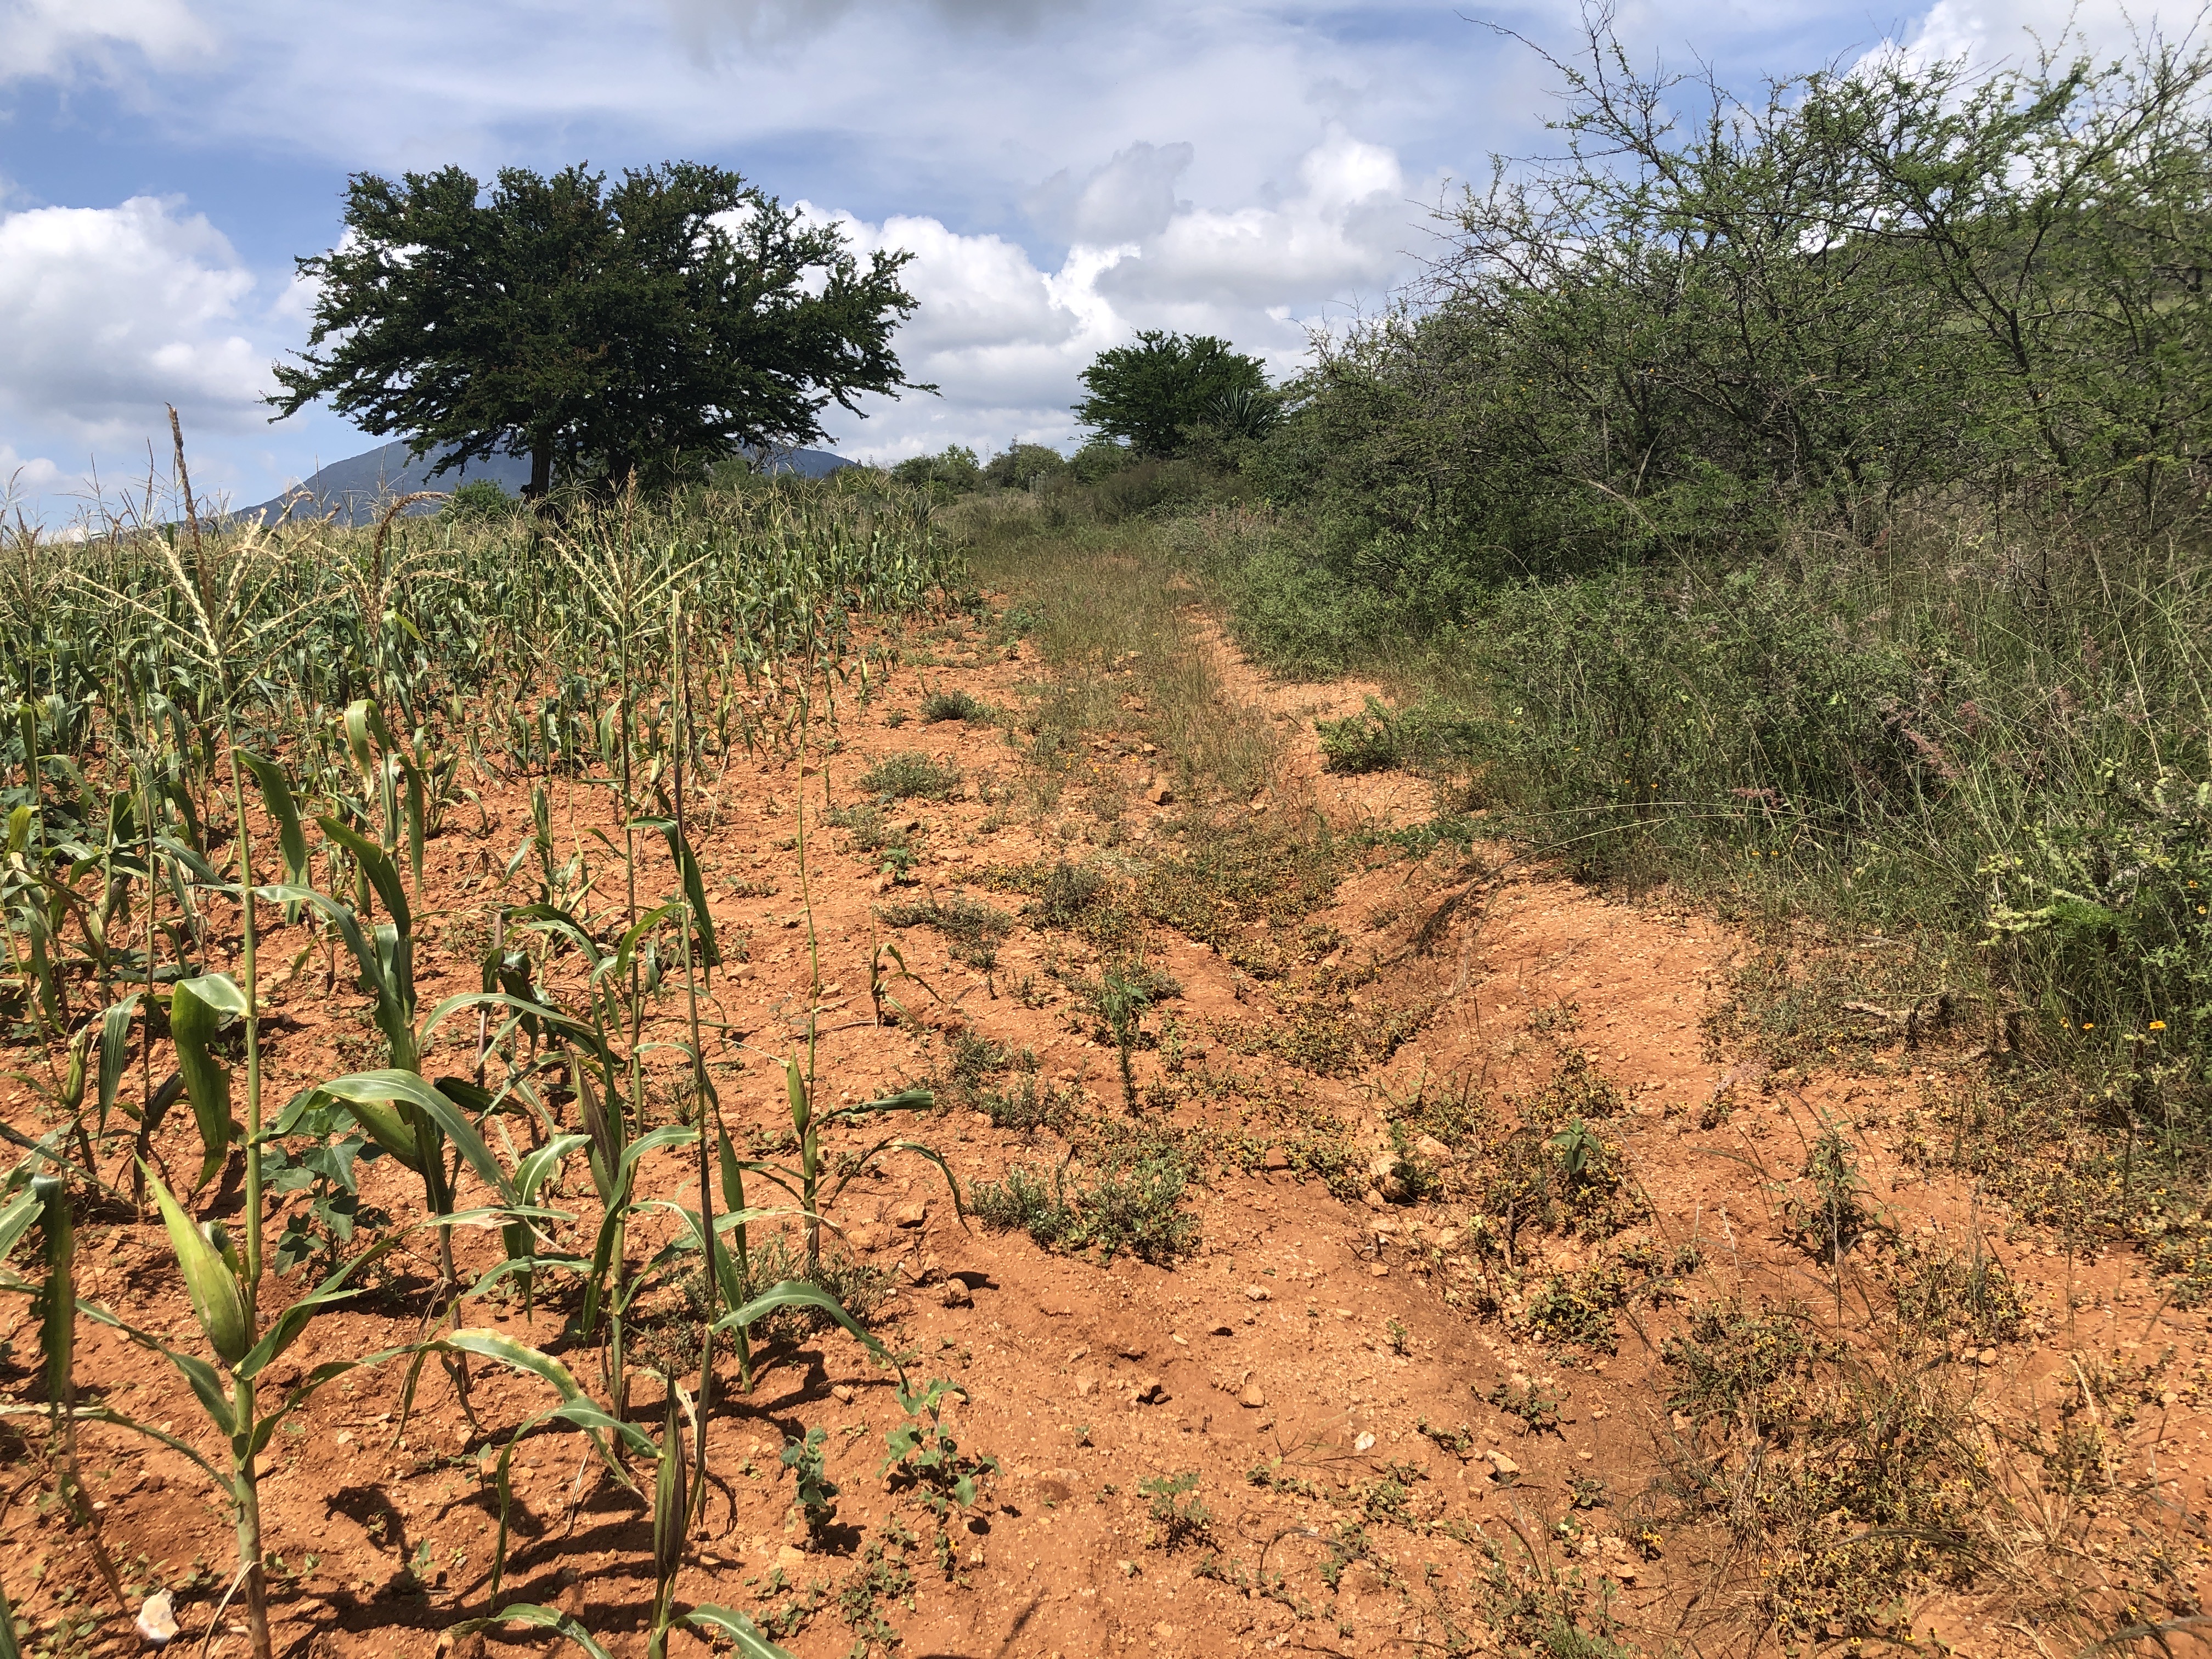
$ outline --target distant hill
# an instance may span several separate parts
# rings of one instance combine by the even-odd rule
[[[349,526],[370,522],[392,498],[426,489],[448,492],[461,483],[488,480],[518,495],[530,479],[528,459],[502,455],[466,464],[434,479],[429,474],[442,456],[438,451],[416,460],[404,441],[392,442],[321,468],[299,486],[313,503],[315,517],[338,509],[338,521]],[[831,453],[810,449],[774,451],[771,467],[776,472],[792,471],[811,479],[854,464]],[[239,512],[238,518],[268,522],[283,512],[297,491],[288,491],[276,499]],[[418,502],[406,510],[410,515],[435,512],[440,502]],[[294,508],[295,518],[310,510],[304,503]]]

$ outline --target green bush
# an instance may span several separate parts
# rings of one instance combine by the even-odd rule
[[[523,503],[494,480],[475,478],[458,484],[441,509],[441,517],[457,522],[482,522],[505,519],[518,510]]]
[[[964,690],[939,690],[928,692],[921,705],[920,718],[923,723],[929,724],[956,720],[973,724],[988,724],[995,719],[995,711],[988,704]]]
[[[892,754],[860,776],[859,787],[867,793],[899,799],[924,799],[941,801],[954,799],[959,793],[963,777],[957,767],[949,760],[942,763],[921,751],[908,750]]]

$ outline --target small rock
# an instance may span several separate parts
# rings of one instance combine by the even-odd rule
[[[1258,1409],[1265,1407],[1266,1400],[1263,1391],[1256,1382],[1248,1382],[1239,1395],[1239,1402],[1242,1407],[1249,1409]]]
[[[164,1589],[157,1591],[145,1599],[137,1617],[136,1629],[143,1639],[156,1648],[164,1646],[177,1637],[179,1629],[174,1613],[171,1594]]]
[[[1140,1403],[1155,1404],[1165,1402],[1170,1397],[1161,1379],[1157,1375],[1146,1375],[1138,1378],[1134,1386],[1134,1397]]]
[[[856,1396],[856,1392],[851,1385],[840,1384],[833,1386],[830,1391],[834,1398],[841,1403],[851,1405]]]
[[[1272,1292],[1267,1287],[1256,1284],[1247,1285],[1244,1293],[1248,1298],[1255,1303],[1272,1300]]]
[[[1352,1450],[1356,1453],[1364,1453],[1372,1449],[1376,1443],[1376,1436],[1370,1431],[1364,1431],[1354,1440]]]
[[[1432,1135],[1423,1133],[1414,1140],[1414,1150],[1419,1156],[1431,1162],[1448,1163],[1452,1161],[1453,1155],[1449,1147]]]
[[[1499,1449],[1491,1449],[1481,1454],[1492,1466],[1493,1478],[1502,1482],[1510,1481],[1517,1477],[1521,1471],[1517,1463]]]
[[[1115,1564],[1126,1577],[1133,1577],[1138,1575],[1139,1570],[1137,1565],[1130,1560],[1121,1559]]]
[[[927,1221],[927,1207],[925,1202],[917,1201],[899,1206],[892,1212],[892,1219],[895,1225],[902,1229],[921,1228]]]
[[[1370,1208],[1380,1211],[1386,1206],[1386,1201],[1381,1193],[1370,1188],[1363,1194],[1363,1201]]]
[[[1677,1410],[1671,1414],[1671,1425],[1676,1433],[1685,1433],[1690,1431],[1694,1426],[1694,1421],[1687,1414]]]
[[[1164,1621],[1155,1624],[1152,1629],[1152,1634],[1158,1642],[1165,1643],[1171,1639],[1174,1634],[1174,1630],[1171,1625]]]
[[[847,1228],[844,1234],[845,1242],[853,1249],[864,1252],[872,1251],[880,1248],[884,1241],[884,1233],[881,1227],[872,1224],[861,1224]]]
[[[1155,778],[1146,791],[1146,798],[1152,805],[1161,805],[1171,803],[1175,798],[1171,788],[1164,781]]]
[[[972,1293],[964,1283],[956,1278],[948,1279],[944,1287],[940,1297],[941,1305],[948,1309],[962,1309],[974,1307],[974,1298]]]
[[[1081,1376],[1075,1379],[1075,1392],[1078,1399],[1086,1399],[1094,1396],[1097,1386],[1096,1379],[1088,1376]]]
[[[773,1564],[775,1568],[783,1571],[788,1579],[796,1580],[799,1575],[807,1569],[809,1562],[806,1553],[787,1542],[777,1548]]]
[[[1370,1271],[1371,1275],[1377,1278],[1388,1275],[1390,1270],[1387,1263],[1377,1262],[1371,1265]]]

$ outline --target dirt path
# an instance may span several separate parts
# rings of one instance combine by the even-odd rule
[[[1018,708],[1035,656],[971,630],[923,643],[820,770],[740,763],[694,813],[720,927],[748,957],[720,981],[719,1012],[747,1041],[716,1058],[732,1133],[770,1146],[812,964],[792,849],[796,807],[865,805],[853,781],[886,757],[917,750],[958,766],[962,792],[811,832],[826,1096],[859,1100],[929,1076],[958,1104],[923,1127],[963,1183],[1109,1164],[1097,1124],[1194,1159],[1197,1248],[1167,1265],[1048,1252],[1023,1233],[962,1224],[932,1168],[914,1158],[855,1180],[836,1214],[854,1259],[884,1273],[886,1333],[967,1393],[947,1416],[961,1447],[1000,1461],[982,1511],[947,1528],[879,1477],[894,1388],[841,1338],[788,1344],[716,1431],[718,1477],[684,1596],[780,1613],[795,1653],[830,1656],[896,1632],[905,1655],[1753,1651],[1779,1611],[1824,1648],[1932,1633],[1961,1654],[2033,1651],[2061,1576],[2105,1619],[2193,1612],[2205,1465],[2204,1317],[2162,1306],[2134,1255],[2081,1261],[1912,1160],[1929,1102],[1977,1074],[1963,1051],[1892,1055],[1877,1073],[1808,1082],[1710,1050],[1704,1026],[1747,947],[1705,917],[1606,901],[1486,849],[1410,854],[1382,837],[1430,817],[1426,786],[1400,774],[1344,779],[1323,771],[1312,720],[1357,711],[1371,686],[1271,684],[1209,635],[1231,717],[1275,723],[1281,762],[1267,791],[1188,823],[1139,731],[1098,733],[1046,799],[998,726],[912,720],[925,687]],[[272,1453],[264,1510],[285,1566],[279,1651],[320,1656],[424,1653],[455,1620],[482,1613],[495,1509],[486,1460],[540,1399],[517,1380],[479,1375],[471,1425],[435,1372],[402,1440],[390,1371],[327,1395]],[[1943,1501],[1914,1487],[1977,1455],[2004,1491],[2009,1553],[1968,1576],[1940,1555],[1887,1553],[1841,1486],[1780,1473],[1812,1437],[1777,1397],[1870,1400],[1754,1321],[1787,1308],[1868,1358],[1911,1352],[1923,1460],[1897,1457],[1896,1527],[1921,1526]],[[650,1589],[649,1516],[551,1438],[519,1455],[520,1530],[505,1595],[559,1604],[627,1656]],[[927,926],[894,927],[896,905],[1020,907],[1056,862],[1097,869],[1158,899],[1142,931],[1143,961],[1176,981],[1145,1018],[1137,1113],[1124,1110],[1120,1060],[1081,988],[1127,954],[1087,917],[1029,914],[983,968]],[[116,1443],[94,1455],[107,1537],[140,1583],[170,1583],[195,1632],[221,1593],[227,1525],[179,1461]],[[1261,884],[1160,886],[1212,848],[1310,842],[1316,815],[1340,850],[1335,889],[1293,915]],[[123,1215],[85,1227],[93,1293],[182,1338],[189,1316],[159,1269],[158,1232]],[[46,1631],[94,1589],[81,1539],[8,1510],[7,1593]],[[521,786],[487,802],[487,830],[434,842],[431,878],[453,927],[481,915],[529,809]],[[190,1407],[154,1362],[91,1331],[78,1367],[145,1419],[185,1420]],[[778,1451],[823,1426],[841,1509],[827,1549],[802,1548]],[[327,1065],[339,1029],[312,973],[279,995],[284,1087]],[[1802,1240],[1838,1219],[1801,1173],[1828,1131],[1851,1171],[1845,1206],[1880,1219],[1839,1267]],[[405,1285],[315,1332],[339,1352],[411,1335]],[[890,1029],[870,1018],[870,950],[890,938],[921,981],[893,985],[911,1015]],[[1077,1113],[1060,1127],[994,1128],[993,1107],[1024,1085]],[[557,1347],[562,1317],[485,1298],[469,1317]],[[11,1302],[0,1386],[30,1400],[35,1335]],[[1973,1308],[1930,1300],[1934,1261],[1972,1264]],[[888,830],[915,860],[903,884],[863,844]],[[1215,908],[1196,933],[1158,921],[1195,893]],[[1868,1417],[1833,1468],[1888,1446]],[[1693,1375],[1668,1343],[1688,1330],[1714,1364]],[[687,1179],[678,1158],[648,1177],[672,1197]],[[2001,1280],[2020,1305],[1996,1318],[1985,1291]]]

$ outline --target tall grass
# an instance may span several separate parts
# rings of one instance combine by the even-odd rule
[[[2203,531],[2188,525],[2144,538],[2069,513],[1992,514],[1942,500],[1902,510],[1872,544],[1802,527],[1763,556],[1630,564],[1580,579],[1490,589],[1462,623],[1431,628],[1389,611],[1388,594],[1365,593],[1365,617],[1318,561],[1299,562],[1297,529],[1267,516],[1224,512],[1179,521],[1169,536],[1213,580],[1243,636],[1262,657],[1293,674],[1358,663],[1394,680],[1402,707],[1369,717],[1368,750],[1437,773],[1453,811],[1486,811],[1490,826],[1591,878],[1642,888],[1659,882],[1768,924],[1814,924],[1797,941],[1852,947],[1903,1018],[1922,1002],[2075,1073],[2131,1115],[2203,1117],[2212,1030],[2212,592]]]

